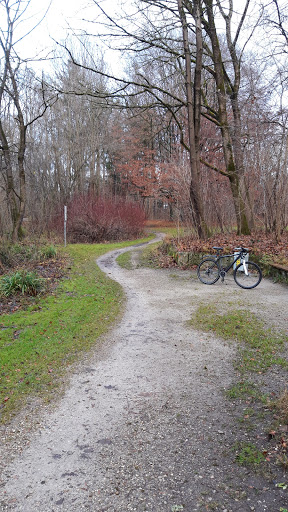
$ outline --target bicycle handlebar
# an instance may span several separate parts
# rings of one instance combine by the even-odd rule
[[[247,248],[245,248],[241,246],[240,248],[236,248],[233,250],[237,250],[241,252],[239,253],[247,253],[245,254],[249,253],[249,249]],[[218,247],[214,246],[213,249],[217,251],[218,254],[219,252],[223,251],[223,247]]]

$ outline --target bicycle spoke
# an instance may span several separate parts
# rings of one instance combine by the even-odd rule
[[[258,265],[252,262],[245,262],[245,264],[238,265],[234,272],[234,278],[237,285],[241,287],[246,289],[250,289],[256,287],[260,282],[262,278],[262,274],[261,270]]]
[[[213,284],[219,279],[220,275],[219,268],[215,260],[211,259],[204,259],[199,265],[197,269],[197,273],[198,277],[202,283],[207,284]]]

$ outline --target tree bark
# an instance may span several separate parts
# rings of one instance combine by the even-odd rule
[[[226,169],[231,188],[234,203],[237,225],[237,230],[238,234],[250,234],[250,231],[246,214],[246,209],[241,190],[241,163],[239,160],[239,148],[241,133],[241,127],[238,133],[240,119],[234,101],[235,117],[235,122],[239,125],[234,127],[235,131],[237,128],[237,137],[234,137],[234,143],[236,139],[236,155],[234,155],[233,148],[233,142],[230,131],[228,119],[224,70],[224,65],[223,61],[215,24],[215,20],[213,10],[213,0],[204,0],[207,9],[208,23],[203,24],[211,42],[212,54],[214,69],[214,74],[216,85],[216,91],[218,103],[218,114],[223,145],[223,151]],[[235,160],[238,156],[238,162]],[[237,162],[240,167],[237,167]]]
[[[202,35],[201,26],[199,27],[200,16],[199,6],[198,6],[195,17],[197,21],[196,35],[197,53],[197,57],[195,73],[194,89],[192,82],[192,73],[191,58],[188,35],[188,26],[183,4],[183,0],[178,0],[178,9],[181,22],[183,39],[183,44],[185,59],[185,83],[187,104],[188,124],[189,149],[191,178],[190,189],[190,198],[194,223],[199,237],[203,238],[207,236],[208,232],[203,213],[203,207],[200,196],[200,184],[199,180],[200,174],[200,150],[199,146],[200,134],[201,92],[201,77],[203,48],[202,43]],[[197,0],[194,4],[200,4]]]

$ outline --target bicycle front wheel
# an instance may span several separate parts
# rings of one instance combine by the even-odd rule
[[[262,273],[260,268],[257,264],[247,261],[249,262],[245,262],[246,272],[242,263],[237,266],[234,272],[234,279],[237,285],[245,289],[251,289],[256,287],[261,281],[262,277]]]
[[[211,285],[213,284],[219,279],[220,275],[220,271],[218,265],[215,261],[215,260],[211,258],[207,258],[207,259],[202,260],[198,266],[197,271],[197,275],[199,279],[202,283]]]

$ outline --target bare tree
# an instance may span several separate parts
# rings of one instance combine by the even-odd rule
[[[218,0],[203,0],[202,23],[205,31],[209,38],[210,44],[206,44],[205,49],[210,60],[206,68],[214,79],[217,99],[217,109],[211,107],[205,98],[206,115],[211,121],[216,123],[221,132],[225,165],[225,174],[229,180],[233,197],[237,222],[237,233],[248,234],[250,231],[247,216],[247,208],[245,202],[245,196],[249,196],[248,190],[245,186],[244,176],[243,153],[241,121],[241,113],[239,103],[239,95],[241,76],[241,61],[243,51],[238,47],[240,33],[248,11],[250,0],[246,0],[243,12],[238,23],[234,37],[232,35],[232,19],[234,12],[233,0],[229,0],[228,6]],[[216,22],[219,13],[225,22],[225,39]],[[230,108],[233,116],[231,122]]]
[[[30,1],[22,0],[15,2],[11,0],[1,0],[0,5],[2,19],[7,21],[5,26],[1,25],[0,36],[1,61],[0,78],[0,110],[1,114],[0,125],[0,132],[1,152],[3,159],[2,164],[8,209],[10,215],[11,227],[10,234],[13,239],[21,238],[22,234],[21,228],[25,211],[26,193],[25,155],[27,144],[27,130],[32,124],[43,116],[49,105],[55,101],[55,96],[48,93],[44,83],[34,83],[35,87],[41,90],[42,100],[36,113],[34,109],[28,111],[28,107],[25,103],[25,88],[32,77],[23,62],[18,55],[16,49],[15,29],[27,11]],[[11,122],[14,126],[11,132]],[[33,105],[33,100],[30,95],[30,99]]]
[[[158,201],[180,205],[182,197],[187,197],[187,169],[190,168],[190,210],[199,238],[207,235],[207,218],[211,224],[214,211],[222,230],[228,222],[223,208],[228,208],[230,224],[237,222],[238,233],[248,233],[255,206],[256,192],[251,199],[249,192],[252,173],[248,171],[250,163],[251,144],[247,134],[251,128],[249,112],[245,110],[245,94],[242,69],[245,44],[240,38],[251,2],[247,0],[240,13],[235,13],[232,0],[136,0],[134,15],[112,17],[103,10],[104,3],[93,0],[103,16],[100,33],[106,24],[107,34],[106,44],[113,39],[120,54],[129,56],[125,70],[114,75],[94,54],[93,44],[87,45],[87,40],[79,39],[84,53],[67,47],[69,62],[58,69],[54,89],[61,98],[42,124],[33,124],[38,114],[47,107],[47,95],[42,84],[38,83],[37,104],[33,110],[22,93],[25,89],[24,73],[12,43],[11,63],[19,98],[20,114],[10,92],[14,91],[8,66],[3,78],[3,101],[2,171],[7,192],[8,175],[12,181],[9,208],[17,213],[22,200],[19,168],[13,147],[18,155],[19,128],[22,121],[25,135],[25,152],[27,156],[27,133],[34,137],[28,153],[31,160],[24,165],[24,188],[29,174],[29,205],[40,200],[45,211],[45,197],[49,196],[54,204],[68,198],[75,192],[89,189],[102,194],[109,192],[124,194],[128,193],[127,183],[118,173],[119,165],[126,170],[135,164],[135,168],[129,171],[132,178],[129,192],[136,195]],[[271,185],[275,169],[264,174],[266,190],[269,185],[279,199],[283,175],[281,170],[276,188]],[[127,162],[129,152],[122,148],[134,136],[135,158]],[[148,178],[145,191],[138,189],[146,171]],[[217,198],[217,191],[225,189],[226,201]],[[144,135],[137,151],[137,139],[136,124],[138,132]],[[32,153],[33,143],[36,152],[41,147],[41,155]],[[272,205],[271,194],[266,194],[267,202]],[[185,188],[185,195],[180,190],[181,182]],[[181,169],[186,178],[178,178]],[[139,116],[139,123],[134,123],[135,116]],[[36,175],[29,171],[37,168]],[[45,83],[52,82],[48,76]],[[8,169],[9,156],[12,163]]]
[[[199,236],[203,238],[207,233],[207,228],[204,218],[199,184],[200,164],[199,138],[200,134],[201,76],[201,28],[197,33],[198,60],[194,73],[195,80],[193,81],[190,51],[189,31],[183,1],[172,2],[168,9],[171,19],[167,21],[167,9],[164,2],[153,2],[149,0],[144,0],[141,4],[146,4],[146,8],[140,10],[147,23],[141,25],[139,32],[132,33],[117,21],[112,19],[103,9],[99,3],[95,2],[113,29],[121,37],[124,48],[135,56],[134,60],[140,62],[142,56],[144,65],[133,69],[133,75],[127,78],[121,78],[110,75],[106,75],[114,85],[114,91],[110,92],[110,99],[115,107],[139,110],[141,102],[135,105],[135,101],[144,95],[147,100],[149,94],[150,100],[141,105],[143,109],[159,107],[170,114],[171,118],[176,122],[181,133],[181,140],[189,152],[190,156],[191,178],[190,197],[192,213],[195,227]],[[183,90],[179,94],[171,87],[167,87],[161,82],[156,81],[155,77],[147,73],[147,62],[149,62],[149,53],[151,49],[157,50],[160,66],[165,62],[168,67],[168,63],[172,58],[178,68],[178,79],[182,72],[182,65],[179,61],[184,58],[186,69],[185,73],[186,93],[183,97]],[[177,115],[177,110],[187,108],[188,126],[188,136],[186,142],[184,135],[185,130]],[[160,12],[160,25],[167,36],[159,35],[159,27],[154,25],[155,19],[149,17],[150,10],[155,8]],[[200,8],[194,11],[200,28]],[[174,31],[175,19],[178,29],[178,35]],[[73,62],[77,65],[77,59],[70,53]],[[194,101],[197,97],[197,107],[194,109]],[[129,39],[129,44],[125,44],[125,39]],[[200,1],[195,3],[200,7]],[[100,71],[94,68],[95,73]],[[147,24],[149,29],[145,28]]]

